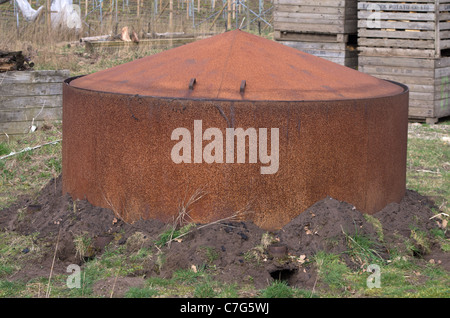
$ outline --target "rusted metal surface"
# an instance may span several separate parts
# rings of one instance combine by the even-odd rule
[[[374,213],[392,202],[399,202],[405,193],[408,92],[405,87],[375,78],[241,31],[233,31],[113,68],[66,82],[63,88],[63,191],[71,194],[74,199],[88,199],[92,204],[112,209],[127,221],[150,218],[172,221],[180,206],[202,188],[206,194],[191,206],[190,215],[195,222],[205,223],[228,217],[247,207],[252,212],[244,216],[267,230],[280,228],[317,201],[329,196],[350,203],[363,212]],[[203,129],[219,128],[225,137],[226,128],[279,128],[279,168],[274,174],[261,174],[261,163],[249,163],[249,147],[247,143],[246,163],[174,163],[170,154],[177,141],[171,139],[172,132],[179,127],[187,128],[193,136],[195,120],[201,120]],[[204,140],[200,143],[205,147],[210,141]]]
[[[395,85],[317,57],[260,37],[239,30],[235,30],[218,35],[95,73],[73,81],[70,86],[102,92],[160,97],[206,99],[252,100],[256,101],[267,100],[297,101],[304,100],[337,100],[388,96],[401,93],[403,89]],[[187,89],[192,78],[196,78],[195,89],[191,91]],[[240,94],[240,86],[243,80],[246,80],[245,95]]]

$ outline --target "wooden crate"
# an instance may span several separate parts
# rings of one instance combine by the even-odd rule
[[[359,50],[364,54],[370,56],[386,56],[431,57],[438,57],[446,55],[445,50],[450,49],[450,0],[367,0],[358,2],[358,42]]]
[[[402,83],[408,86],[410,91],[409,96],[409,118],[416,120],[424,120],[429,123],[433,123],[437,122],[439,118],[445,117],[450,115],[450,57],[432,58],[385,56],[374,56],[360,55],[358,60],[359,62],[359,71],[381,78]]]
[[[304,41],[308,34],[329,34],[333,35],[344,34],[356,34],[357,30],[357,0],[274,0],[275,9],[273,14],[274,22],[274,36],[275,40],[295,40]],[[338,39],[337,38],[336,42],[346,42]]]
[[[45,121],[57,121],[62,119],[62,82],[71,75],[68,70],[58,70],[54,71],[44,70],[42,71],[16,71],[0,73],[0,130],[1,138],[12,137],[19,136],[29,132],[31,127],[32,123],[39,128]]]
[[[274,0],[275,9],[274,14],[274,39],[286,45],[348,67],[356,68],[357,64],[356,40],[357,24],[357,0]]]
[[[279,43],[298,49],[302,51],[328,60],[336,63],[342,65],[356,69],[358,65],[358,54],[356,46],[349,45],[344,42],[328,43],[330,42],[319,42],[297,41],[279,41]]]

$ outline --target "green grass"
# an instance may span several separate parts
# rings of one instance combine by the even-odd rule
[[[261,297],[264,298],[291,298],[294,296],[294,292],[292,288],[288,286],[286,282],[277,280],[275,280],[272,284],[263,290],[262,289]]]
[[[1,142],[0,145],[0,156],[7,155],[11,153],[11,150],[10,145],[6,142]]]
[[[18,196],[26,194],[34,195],[52,178],[56,177],[60,174],[62,169],[61,156],[61,143],[46,145],[31,151],[26,151],[10,157],[0,160],[0,209],[6,207],[16,200]],[[61,127],[61,123],[53,123],[48,130],[43,130],[28,134],[14,140],[4,141],[0,144],[0,152],[9,154],[11,151],[18,152],[28,147],[32,147],[41,145],[58,140],[62,138]]]
[[[128,298],[148,298],[155,297],[159,295],[159,291],[150,286],[140,288],[138,287],[132,287],[126,292],[125,297]]]
[[[188,224],[184,226],[179,229],[176,229],[172,227],[170,227],[162,233],[159,236],[155,243],[157,246],[161,247],[167,244],[173,240],[184,235],[190,231],[194,226],[195,228],[195,224],[191,223],[188,223]]]
[[[450,213],[449,203],[450,193],[450,143],[441,139],[423,139],[411,136],[408,140],[407,179],[407,188],[414,190],[422,194],[432,197],[435,201],[437,206],[441,207],[444,212]],[[442,133],[442,130],[427,128],[435,133]]]
[[[341,292],[348,284],[348,276],[351,272],[350,270],[340,258],[339,255],[327,253],[320,250],[314,257],[314,261],[317,267],[319,281],[324,284],[325,284],[324,288],[327,288],[331,293],[336,292]]]
[[[348,247],[348,251],[346,253],[355,261],[362,265],[369,264],[378,264],[384,261],[377,250],[380,249],[380,245],[376,242],[375,242],[370,238],[360,233],[355,228],[355,232],[352,236],[344,232],[343,233],[346,239]],[[378,235],[381,236],[380,231],[378,231]]]
[[[32,261],[36,258],[39,258],[45,249],[39,246],[34,243],[35,238],[35,234],[29,235],[27,236],[18,234],[14,232],[0,232],[0,279],[4,278],[13,273],[21,269],[28,262]]]

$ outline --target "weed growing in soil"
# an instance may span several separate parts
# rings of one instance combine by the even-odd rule
[[[362,265],[366,265],[370,264],[381,263],[384,261],[380,255],[377,250],[380,246],[370,238],[358,232],[357,228],[352,236],[348,234],[343,230],[343,233],[347,242],[349,249],[346,253],[353,259],[357,262]]]

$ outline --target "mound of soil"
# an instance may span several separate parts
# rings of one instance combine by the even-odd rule
[[[403,200],[389,205],[373,216],[382,226],[384,237],[380,237],[380,233],[370,220],[350,204],[328,197],[316,203],[278,231],[269,233],[250,222],[222,222],[194,228],[186,235],[154,250],[164,255],[164,264],[159,263],[156,256],[150,259],[143,269],[132,275],[142,277],[158,276],[169,279],[177,269],[188,269],[213,268],[217,280],[229,283],[252,284],[258,289],[263,288],[276,279],[286,280],[290,285],[310,290],[316,282],[317,271],[313,262],[308,262],[320,250],[332,253],[340,253],[348,266],[359,268],[362,264],[349,255],[348,236],[362,235],[378,243],[377,251],[384,259],[389,259],[390,248],[398,247],[411,237],[411,230],[427,232],[437,226],[435,219],[430,219],[433,215],[433,202],[413,191],[408,190]],[[100,255],[108,244],[126,244],[134,234],[141,232],[148,247],[154,247],[159,236],[172,225],[156,220],[141,220],[128,225],[110,210],[93,206],[86,201],[79,200],[74,202],[69,195],[62,195],[61,176],[50,181],[35,198],[27,197],[21,198],[12,206],[0,212],[0,230],[11,231],[26,235],[37,233],[35,240],[52,247],[40,259],[27,265],[8,279],[28,279],[47,275],[52,263],[56,244],[57,250],[53,273],[65,273],[69,264],[82,264],[86,261]],[[92,238],[92,245],[86,255],[80,257],[75,245],[75,238],[80,235],[86,235]],[[429,249],[418,249],[418,257],[431,256],[434,250],[432,245]]]

